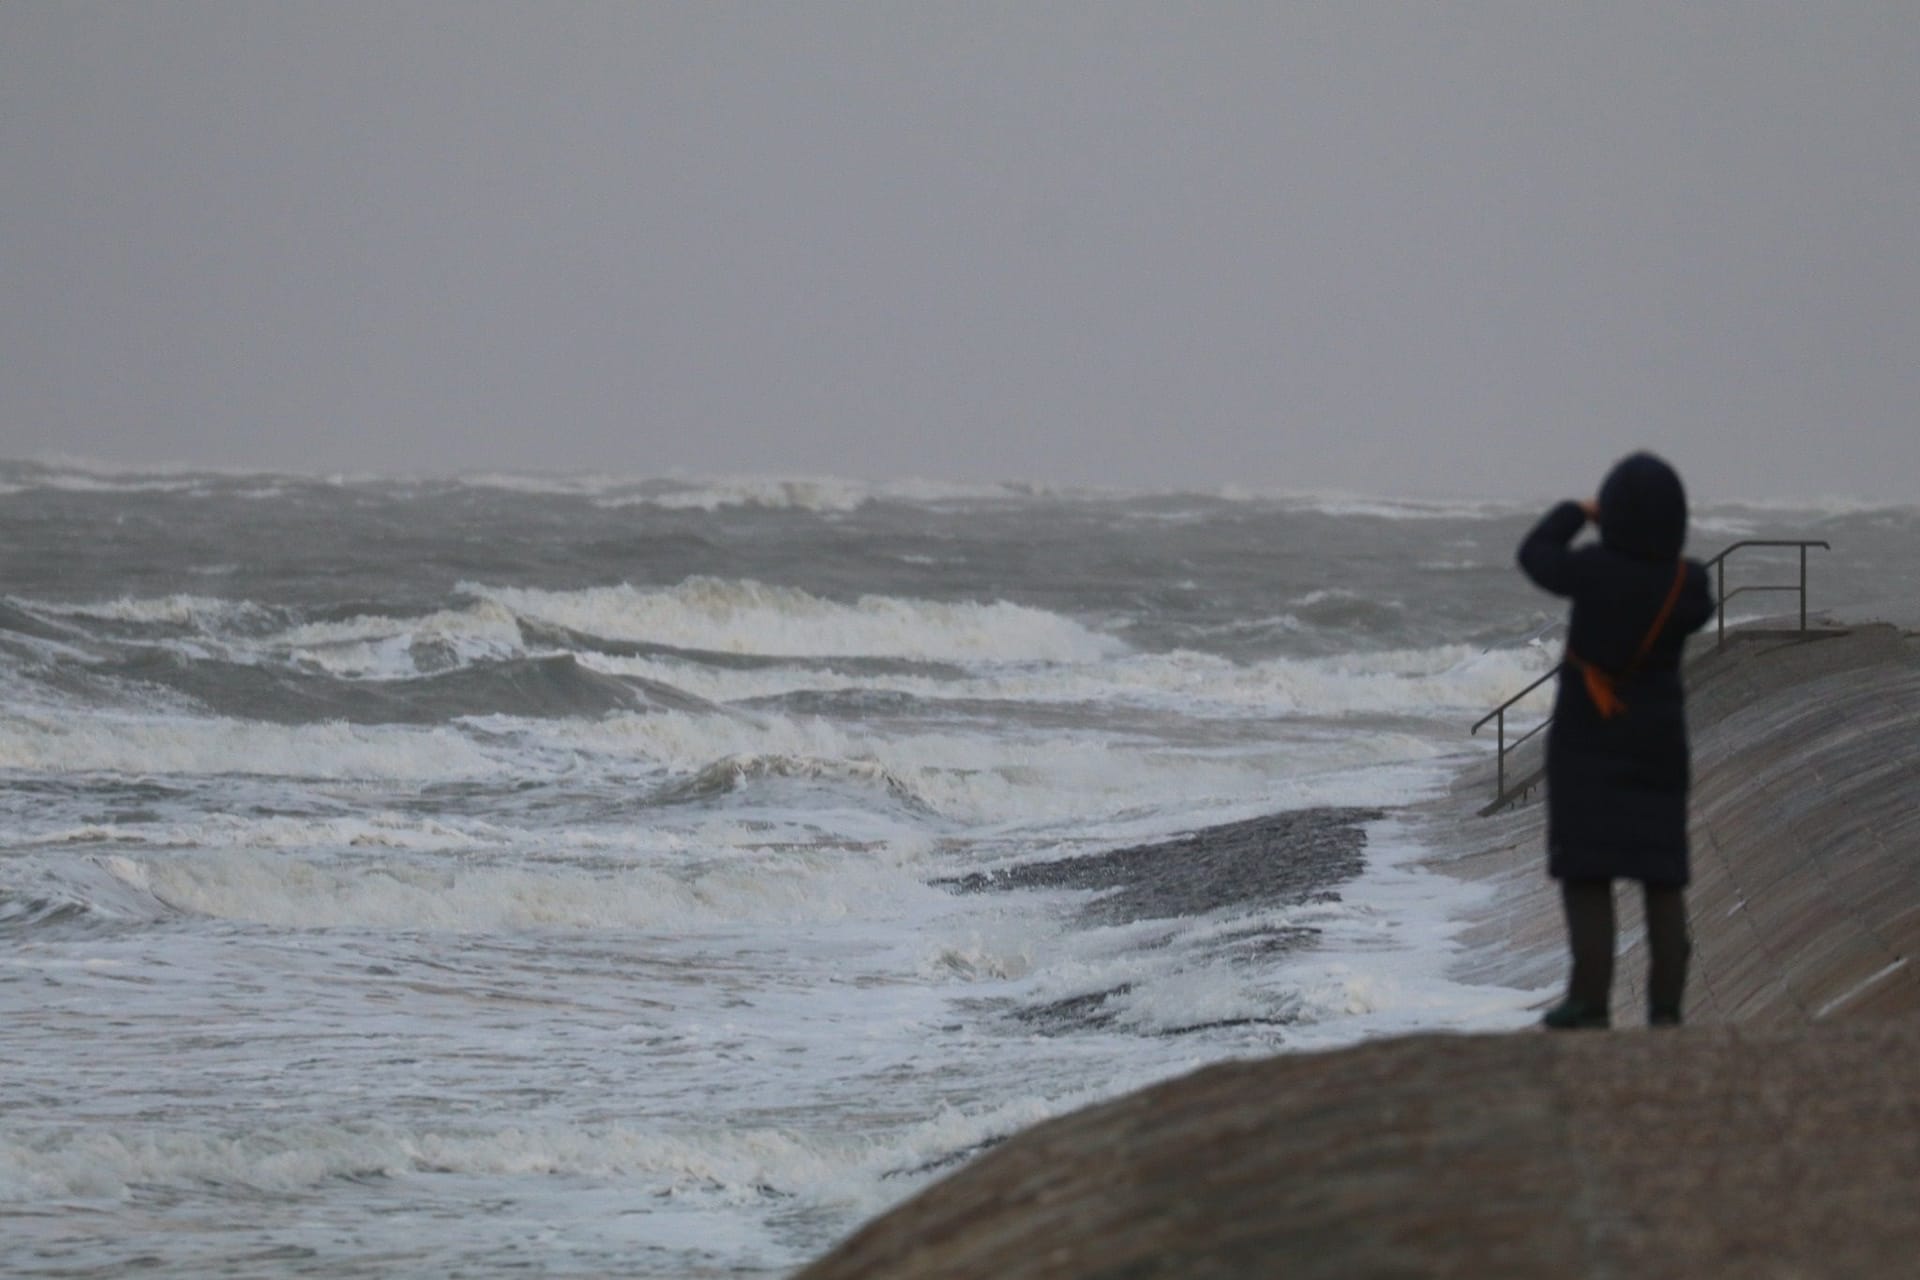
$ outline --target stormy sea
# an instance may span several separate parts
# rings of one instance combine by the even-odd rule
[[[1455,923],[1480,891],[1424,870],[1411,807],[1490,749],[1466,727],[1557,661],[1559,607],[1519,579],[1511,551],[1545,501],[1425,502],[1277,492],[1138,493],[1007,485],[509,475],[398,479],[0,462],[0,1271],[10,1276],[781,1275],[979,1151],[1032,1122],[1224,1058],[1315,1048],[1413,1029],[1518,1027],[1540,993],[1470,987],[1446,976]],[[1915,608],[1914,508],[1702,503],[1690,550],[1704,556],[1741,537],[1825,537],[1810,567],[1815,609],[1902,620]],[[1735,620],[1793,604],[1751,595]]]

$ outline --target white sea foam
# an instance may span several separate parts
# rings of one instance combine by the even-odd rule
[[[361,615],[345,620],[300,624],[257,642],[258,649],[282,659],[311,664],[336,675],[351,677],[398,678],[422,674],[413,645],[445,646],[457,664],[521,654],[519,627],[511,611],[495,601],[481,600],[465,608],[439,611],[419,617],[399,618],[383,615]]]
[[[1557,658],[1539,645],[1489,650],[1457,645],[1315,658],[1280,658],[1249,664],[1191,650],[1130,654],[1099,662],[1073,662],[978,672],[956,679],[898,675],[855,676],[788,666],[736,671],[672,659],[630,659],[591,655],[584,660],[595,669],[657,680],[718,703],[774,697],[806,690],[905,694],[930,700],[992,700],[1042,704],[1133,704],[1201,715],[1305,715],[1325,717],[1364,715],[1448,716],[1497,704],[1553,666]],[[1543,710],[1551,701],[1550,689],[1523,703],[1522,711]]]
[[[1834,518],[1890,512],[1910,512],[1920,508],[1910,502],[1842,495],[1816,495],[1802,498],[1717,498],[1710,502],[1696,505],[1715,511],[1745,511],[1771,516],[1799,515],[1820,518]]]
[[[815,718],[763,716],[751,720],[665,712],[644,714],[616,713],[589,723],[525,726],[526,733],[563,735],[568,750],[637,759],[686,780],[721,770],[742,781],[785,777],[865,784],[878,796],[894,795],[950,819],[977,823],[1086,821],[1154,807],[1177,812],[1234,803],[1260,802],[1279,809],[1345,801],[1357,787],[1393,795],[1399,788],[1382,773],[1355,782],[1347,771],[1430,761],[1438,749],[1429,738],[1387,731],[1256,742],[1231,750],[1185,751],[1153,742],[1131,742],[1102,733],[1015,736],[964,732],[878,733]]]
[[[1332,491],[1267,490],[1231,485],[1219,489],[1215,495],[1225,501],[1271,503],[1287,509],[1340,517],[1359,517],[1399,521],[1444,519],[1463,520],[1495,519],[1534,509],[1531,504],[1507,499],[1436,499],[1400,497]]]
[[[804,691],[815,692],[861,691],[930,697],[959,696],[965,688],[964,682],[905,676],[873,676],[837,673],[808,666],[782,665],[734,669],[672,658],[616,657],[598,653],[579,654],[581,665],[602,673],[636,677],[667,685],[708,701],[722,704],[775,697]]]
[[[201,482],[190,479],[146,479],[116,478],[80,473],[53,473],[34,477],[33,487],[80,493],[112,493],[179,492],[201,488]]]
[[[18,716],[0,720],[0,768],[55,773],[103,772],[136,775],[257,775],[315,779],[449,780],[496,775],[507,768],[455,730],[358,726],[337,722],[292,727],[226,719],[92,717],[74,721]]]
[[[239,847],[184,854],[110,854],[101,863],[114,877],[174,910],[207,917],[304,928],[344,927],[490,933],[548,930],[650,930],[677,935],[721,925],[821,922],[899,916],[910,904],[942,906],[948,897],[923,883],[924,844],[907,842],[878,849],[756,850],[663,866],[639,864],[600,870],[550,863],[478,863],[460,859],[393,856],[376,850],[352,857],[306,857],[282,851]]]
[[[857,1158],[854,1150],[833,1151],[830,1144],[811,1146],[793,1134],[776,1130],[734,1130],[679,1134],[614,1125],[587,1127],[532,1124],[489,1131],[411,1130],[378,1126],[296,1126],[237,1133],[202,1133],[177,1128],[91,1129],[50,1133],[0,1131],[0,1200],[125,1197],[134,1187],[229,1187],[271,1192],[305,1191],[337,1178],[376,1176],[394,1178],[440,1174],[551,1175],[628,1178],[741,1202],[763,1197],[768,1186],[804,1188],[836,1177]]]
[[[239,478],[279,474],[252,467],[214,465],[180,460],[129,463],[60,451],[45,451],[33,456],[28,465],[37,472],[74,473],[105,479],[157,479],[221,477]]]
[[[855,482],[826,478],[741,478],[655,492],[598,498],[596,505],[611,508],[644,505],[667,509],[712,511],[750,507],[774,510],[798,510],[825,513],[843,513],[858,509],[872,499],[871,487]]]
[[[919,1123],[900,1126],[883,1139],[767,1126],[540,1122],[485,1128],[415,1128],[377,1124],[297,1124],[245,1130],[199,1131],[187,1128],[134,1125],[72,1129],[0,1128],[0,1202],[124,1199],[139,1188],[227,1189],[282,1193],[315,1190],[337,1179],[422,1179],[453,1174],[518,1179],[563,1177],[630,1185],[637,1196],[754,1208],[772,1194],[808,1205],[830,1204],[873,1213],[922,1186],[954,1155],[1109,1095],[1108,1086],[1074,1089],[1051,1098],[1018,1097],[970,1110],[944,1106]],[[1147,1078],[1126,1071],[1120,1083],[1142,1085]]]
[[[1368,598],[1359,592],[1344,588],[1324,588],[1311,591],[1287,601],[1293,607],[1308,608],[1330,602],[1362,601]]]
[[[845,726],[824,719],[771,715],[748,719],[670,711],[646,714],[616,713],[591,722],[556,726],[528,723],[523,728],[531,734],[552,734],[573,749],[637,759],[683,776],[695,774],[720,760],[757,757],[838,762],[842,765],[874,765],[875,777],[900,776],[940,769],[969,770],[988,769],[1028,755],[1034,744],[982,734],[924,733],[896,736]],[[1063,740],[1039,748],[1063,749],[1070,744]]]
[[[1316,658],[1277,658],[1244,665],[1223,657],[1184,650],[1160,654],[1138,654],[1104,664],[979,676],[968,681],[965,689],[974,696],[1040,701],[1138,702],[1200,712],[1331,717],[1358,715],[1445,716],[1498,703],[1552,666],[1554,658],[1537,647],[1483,651],[1472,646],[1454,645],[1422,649],[1394,650]]]
[[[585,473],[495,473],[460,474],[454,481],[464,487],[497,490],[530,495],[593,496],[644,482],[644,477]]]
[[[497,846],[513,838],[514,833],[473,818],[454,823],[392,811],[373,811],[351,817],[313,818],[283,816],[251,817],[216,814],[194,822],[91,823],[40,830],[22,829],[17,836],[22,844],[38,846],[79,845],[135,845],[148,848],[198,848],[243,847],[255,849],[338,849],[381,848],[428,852],[463,851]]]
[[[91,618],[100,620],[194,627],[209,631],[270,616],[267,610],[253,602],[187,594],[174,594],[163,597],[140,598],[128,596],[93,602],[54,602],[23,599],[18,603],[36,612],[65,617]]]
[[[653,589],[624,585],[563,592],[463,584],[462,590],[499,603],[517,614],[599,636],[729,652],[800,656],[884,656],[935,660],[1058,661],[1089,660],[1122,650],[1122,644],[1062,615],[1001,601],[949,603],[884,596],[865,596],[850,604],[828,600],[794,588],[695,576],[671,588]]]
[[[1135,655],[1102,666],[980,676],[967,684],[974,696],[1036,701],[1133,702],[1214,714],[1341,716],[1364,714],[1434,716],[1497,703],[1552,665],[1549,658],[1536,649],[1480,651],[1468,645],[1316,658],[1282,658],[1247,664],[1193,651]]]
[[[1067,499],[1124,496],[1118,491],[1057,489],[1042,485],[998,483],[976,484],[917,478],[873,482],[836,477],[743,476],[651,483],[645,492],[610,494],[596,499],[596,505],[608,508],[641,506],[713,512],[741,508],[811,511],[825,515],[852,512],[875,501],[934,505],[976,502],[995,502],[1043,496]]]
[[[1438,872],[1423,863],[1427,853],[1403,819],[1390,816],[1370,824],[1366,874],[1342,887],[1338,901],[1296,908],[1295,922],[1312,924],[1319,932],[1319,945],[1286,961],[1272,979],[1299,994],[1301,1023],[1289,1037],[1298,1048],[1328,1048],[1382,1036],[1442,1027],[1478,1030],[1510,1030],[1532,1022],[1541,992],[1459,982],[1449,973],[1460,952],[1460,934],[1493,889]]]
[[[877,492],[890,500],[932,504],[947,502],[1004,501],[1013,497],[1032,497],[1039,491],[1031,484],[997,483],[968,483],[921,477],[910,477],[890,480],[878,486]],[[1084,491],[1062,489],[1062,496],[1070,496]]]
[[[1353,712],[1428,714],[1481,708],[1498,702],[1552,666],[1552,658],[1536,648],[1481,650],[1472,646],[1452,645],[1425,649],[1399,650],[1311,659],[1276,659],[1253,666],[1254,697],[1272,699],[1299,711],[1326,714]]]
[[[1003,937],[955,958],[956,973],[1029,978],[1033,999],[1041,1003],[1103,993],[1102,1012],[1120,1026],[1144,1035],[1179,1033],[1216,1024],[1251,1023],[1247,1034],[1271,1048],[1325,1048],[1375,1036],[1443,1027],[1506,1030],[1529,1022],[1541,992],[1461,983],[1448,976],[1463,923],[1491,889],[1429,870],[1397,818],[1370,822],[1366,872],[1341,887],[1338,897],[1222,916],[1210,922],[1150,922],[1107,931],[1109,939],[1087,939],[1066,951]],[[1270,965],[1221,964],[1216,946],[1256,930],[1276,932],[1312,928],[1318,942]]]
[[[1721,536],[1739,539],[1757,536],[1759,528],[1752,520],[1723,515],[1702,515],[1697,513],[1692,516],[1690,523],[1692,532],[1697,535]]]

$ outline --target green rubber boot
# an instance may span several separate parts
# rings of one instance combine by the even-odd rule
[[[1542,1020],[1543,1027],[1552,1030],[1605,1029],[1610,1028],[1610,1017],[1606,1008],[1592,1006],[1582,1001],[1570,997],[1547,1011]]]

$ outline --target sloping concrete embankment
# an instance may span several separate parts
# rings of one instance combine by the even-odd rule
[[[1696,763],[1693,1023],[1681,1031],[1409,1037],[1333,1052],[1223,1065],[1036,1126],[858,1232],[802,1280],[878,1277],[1885,1276],[1914,1274],[1920,1258],[1920,976],[1908,959],[1920,941],[1920,642],[1882,626],[1815,641],[1750,636],[1690,666]],[[1432,816],[1441,865],[1494,886],[1489,908],[1468,934],[1464,971],[1491,981],[1548,987],[1565,964],[1556,900],[1541,871],[1538,804],[1489,819],[1468,818],[1491,780],[1471,776]],[[1627,952],[1615,1026],[1639,1020],[1637,908],[1622,901]]]
[[[1887,626],[1812,639],[1765,632],[1732,637],[1724,651],[1705,643],[1687,669],[1695,767],[1691,831],[1694,877],[1688,900],[1695,946],[1687,1015],[1694,1023],[1737,1022],[1747,1026],[1786,1026],[1836,1017],[1920,1011],[1920,907],[1920,640]],[[1488,819],[1438,818],[1432,828],[1441,866],[1492,881],[1500,891],[1485,921],[1467,934],[1475,953],[1466,966],[1469,975],[1524,986],[1547,986],[1563,978],[1566,962],[1558,893],[1543,873],[1542,815],[1538,802]],[[1625,951],[1614,1011],[1617,1026],[1641,1020],[1643,968],[1637,894],[1617,894]],[[1463,776],[1446,808],[1467,813],[1493,791],[1489,769]]]

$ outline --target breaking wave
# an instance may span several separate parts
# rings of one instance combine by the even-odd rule
[[[498,775],[512,766],[490,756],[455,730],[356,726],[337,721],[294,726],[222,719],[92,717],[82,721],[16,715],[0,722],[0,768],[65,773],[248,775],[338,780],[386,780],[419,781],[478,778]]]
[[[1417,499],[1330,491],[1312,492],[1250,489],[1238,486],[1225,486],[1216,493],[1221,500],[1246,503],[1269,503],[1281,508],[1336,517],[1357,517],[1396,521],[1421,520],[1482,520],[1495,519],[1534,509],[1532,505],[1511,500],[1477,499]]]
[[[853,512],[875,502],[913,503],[925,505],[1001,501],[1034,495],[1039,487],[1015,484],[969,484],[917,478],[872,482],[835,477],[736,477],[662,484],[656,481],[633,493],[597,496],[594,505],[606,508],[641,506],[710,512],[744,508],[838,514]]]
[[[373,811],[360,816],[324,818],[277,815],[242,817],[215,814],[194,822],[93,823],[20,832],[20,842],[33,847],[130,845],[148,849],[242,847],[253,849],[382,848],[422,852],[468,851],[503,845],[515,834],[470,817],[457,825],[435,819],[389,811]]]
[[[582,666],[572,655],[476,661],[430,675],[372,681],[345,679],[329,674],[199,658],[169,650],[151,649],[132,660],[100,667],[101,674],[157,685],[187,696],[216,715],[288,724],[342,719],[356,724],[436,724],[462,717],[496,715],[530,718],[584,716],[659,706],[697,709],[701,701],[656,682],[605,675]]]
[[[903,673],[847,674],[781,666],[733,670],[673,659],[591,657],[592,666],[667,683],[715,703],[758,702],[810,694],[860,694],[869,699],[912,698],[926,703],[1123,704],[1213,714],[1338,717],[1357,715],[1447,716],[1496,704],[1550,668],[1558,657],[1542,646],[1487,650],[1461,645],[1311,658],[1281,658],[1249,663],[1190,650],[1129,654],[1103,661],[984,671],[941,678]],[[1552,694],[1547,690],[1521,708],[1544,711]]]
[[[312,665],[343,677],[393,678],[425,673],[469,662],[520,656],[522,635],[513,614],[501,605],[483,600],[458,608],[442,609],[416,616],[396,616],[380,613],[356,613],[347,617],[301,623],[260,639],[259,652],[278,660]]]
[[[120,1200],[143,1188],[222,1189],[280,1193],[309,1190],[337,1180],[424,1178],[435,1175],[566,1176],[635,1183],[647,1193],[715,1204],[761,1205],[770,1197],[874,1211],[902,1197],[970,1153],[1049,1117],[1108,1096],[1117,1083],[1108,1081],[1048,1098],[1018,1097],[968,1111],[943,1106],[919,1121],[897,1127],[883,1139],[763,1126],[584,1124],[536,1120],[496,1128],[420,1127],[374,1124],[294,1124],[246,1130],[200,1131],[180,1126],[0,1127],[0,1203],[57,1199]],[[1126,1070],[1117,1086],[1134,1087],[1152,1077]]]
[[[435,1174],[562,1175],[641,1178],[726,1199],[758,1200],[776,1187],[797,1189],[818,1181],[830,1157],[793,1134],[772,1130],[739,1130],[679,1135],[620,1126],[580,1127],[532,1124],[493,1131],[419,1130],[373,1125],[357,1127],[300,1125],[238,1133],[202,1133],[178,1128],[115,1130],[93,1128],[50,1132],[0,1132],[0,1201],[52,1197],[119,1198],[147,1186],[243,1188],[267,1193],[306,1190],[335,1179],[398,1178]]]
[[[1058,614],[1001,601],[949,603],[883,596],[865,596],[850,604],[824,599],[800,589],[697,576],[667,589],[620,586],[558,591],[463,584],[462,590],[502,605],[518,616],[596,636],[729,652],[793,656],[875,656],[952,661],[1092,661],[1124,649],[1118,641]]]
[[[909,807],[925,810],[932,808],[909,783],[876,762],[868,760],[821,759],[778,754],[726,756],[698,771],[691,779],[671,785],[659,798],[664,801],[705,799],[728,794],[757,781],[769,779],[793,779],[833,783],[846,782],[878,788]]]
[[[597,721],[568,723],[558,729],[568,749],[615,761],[624,756],[657,767],[673,778],[663,799],[784,779],[881,788],[897,801],[961,822],[1054,822],[1134,812],[1258,801],[1280,809],[1336,801],[1343,791],[1329,788],[1332,771],[1359,766],[1424,767],[1435,751],[1416,736],[1388,731],[1357,734],[1335,731],[1319,742],[1255,742],[1235,753],[1191,752],[1100,734],[1051,734],[1009,739],[964,731],[887,734],[813,718],[772,715],[737,719],[664,712],[645,715],[617,713]],[[1392,792],[1400,787],[1375,775],[1373,781]]]
[[[541,931],[650,930],[673,933],[746,923],[784,924],[896,915],[906,901],[943,904],[946,895],[921,883],[916,847],[903,843],[879,849],[752,850],[665,866],[635,865],[597,870],[578,865],[516,861],[487,864],[461,858],[392,856],[376,852],[349,858],[232,847],[172,855],[110,854],[100,864],[110,875],[170,912],[296,928],[372,928],[469,934]]]
[[[122,597],[94,602],[13,601],[17,605],[40,615],[187,628],[210,632],[270,622],[277,614],[253,602],[184,594],[153,598]]]
[[[644,505],[668,509],[714,511],[730,508],[759,508],[773,510],[797,510],[824,513],[841,513],[856,510],[873,498],[867,487],[854,482],[825,479],[770,479],[722,481],[707,486],[680,488],[659,492],[598,498],[595,505],[608,508]]]

